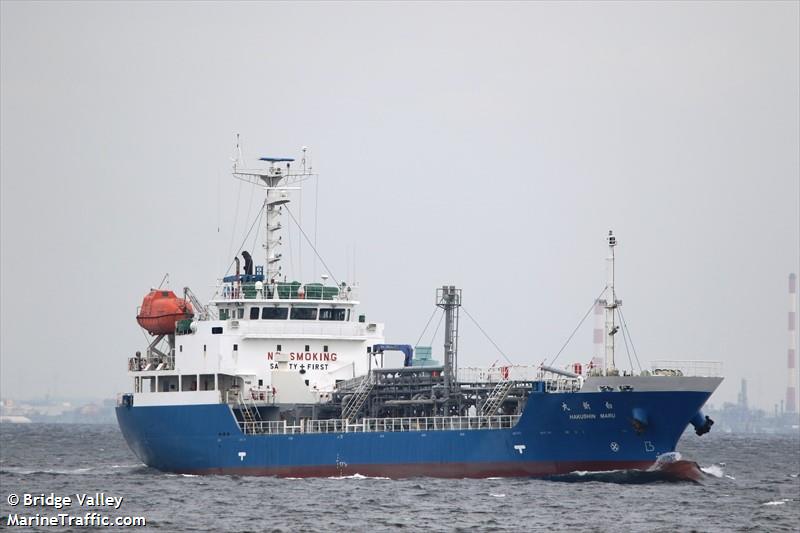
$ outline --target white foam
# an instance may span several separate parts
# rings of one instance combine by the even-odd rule
[[[700,470],[707,474],[717,478],[721,478],[724,476],[724,472],[721,466],[715,464],[707,467],[701,467]]]
[[[659,466],[664,464],[676,462],[682,460],[682,456],[680,452],[674,451],[676,452],[667,452],[658,456],[656,460],[655,466]]]
[[[39,470],[16,467],[8,467],[3,469],[3,472],[12,473],[23,475],[44,474],[73,475],[71,474],[83,474],[94,469],[90,467],[71,469],[49,469]]]
[[[385,477],[375,477],[365,476],[357,473],[349,476],[335,476],[329,477],[326,479],[339,480],[352,479],[359,480],[370,479],[387,480],[391,478]]]
[[[503,494],[500,494],[490,493],[490,496],[498,498],[503,498],[507,495]]]
[[[791,499],[785,498],[782,499],[768,502],[761,504],[764,506],[768,506],[783,505],[787,502],[792,500]]]
[[[589,474],[607,474],[619,472],[621,472],[624,470],[600,470],[596,471],[573,471],[569,473],[574,474],[580,476],[585,476]]]
[[[0,469],[0,473],[10,473],[24,475],[28,475],[38,472],[34,470],[12,467],[8,467],[1,470]]]

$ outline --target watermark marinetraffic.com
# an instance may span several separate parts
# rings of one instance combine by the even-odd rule
[[[3,520],[5,526],[34,527],[135,527],[146,526],[146,518],[141,516],[110,516],[99,511],[104,510],[120,510],[124,502],[123,496],[112,496],[102,492],[92,493],[79,493],[68,495],[22,493],[9,493],[5,501],[17,512],[10,512]],[[32,512],[43,507],[45,512]],[[47,515],[47,510],[54,511]]]

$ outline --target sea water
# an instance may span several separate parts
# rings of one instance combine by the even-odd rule
[[[126,445],[116,425],[1,424],[0,429],[0,529],[34,531],[85,531],[90,530],[263,532],[268,531],[614,531],[798,531],[800,521],[800,435],[743,435],[712,433],[699,438],[688,430],[678,445],[683,459],[697,461],[705,475],[700,482],[676,482],[635,472],[577,473],[552,479],[445,479],[423,478],[397,480],[359,476],[312,479],[287,479],[229,476],[194,476],[165,473],[143,466]],[[76,517],[142,517],[147,521],[144,527],[113,528],[77,525],[8,526],[9,516],[18,515],[53,517],[61,513]],[[72,507],[9,505],[10,494],[72,499]],[[104,505],[88,507],[87,501],[96,501]]]

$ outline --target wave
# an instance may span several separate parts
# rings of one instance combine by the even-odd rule
[[[793,500],[789,498],[781,498],[783,499],[766,502],[761,504],[763,506],[770,506],[783,505]]]
[[[142,463],[134,464],[102,464],[89,467],[61,468],[43,468],[16,466],[4,466],[0,468],[0,474],[33,475],[94,475],[105,474],[126,475],[141,469],[149,471],[149,467]]]
[[[672,482],[695,481],[689,477],[685,477],[677,476],[669,472],[659,471],[637,470],[618,470],[614,471],[594,472],[575,472],[567,474],[554,475],[546,477],[547,480],[561,482],[596,482],[620,484],[644,484],[660,482]]]
[[[679,452],[673,452],[660,455],[654,464],[646,470],[638,470],[634,469],[602,471],[576,471],[566,474],[548,476],[544,479],[565,482],[601,482],[623,484],[638,484],[660,482],[682,482],[687,481],[700,482],[705,471],[713,476],[720,478],[723,474],[721,468],[716,465],[703,470],[695,462],[684,460]]]
[[[717,478],[724,478],[736,481],[735,477],[726,473],[723,468],[726,464],[721,462],[722,463],[713,464],[709,466],[705,467],[700,466],[700,470],[704,473],[710,476]]]
[[[624,470],[607,470],[603,471],[597,470],[599,471],[574,471],[569,474],[574,474],[579,476],[583,476],[595,474],[608,474],[620,472],[624,472]]]
[[[0,474],[35,475],[41,474],[50,475],[77,475],[89,473],[91,471],[95,469],[91,467],[68,469],[33,469],[21,467],[5,467],[0,470]]]
[[[325,479],[338,480],[352,479],[359,480],[369,479],[376,480],[386,480],[391,479],[387,477],[373,476],[366,476],[356,473],[356,474],[345,476],[332,476]]]
[[[716,464],[706,467],[700,467],[701,471],[709,475],[717,478],[721,478],[724,476],[724,472],[721,466]]]

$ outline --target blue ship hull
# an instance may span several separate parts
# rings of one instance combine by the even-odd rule
[[[132,450],[147,465],[164,471],[193,474],[230,474],[296,477],[353,475],[400,477],[426,476],[447,477],[541,476],[584,470],[590,471],[648,467],[654,463],[658,455],[672,451],[689,423],[710,396],[709,392],[674,391],[666,392],[630,392],[567,393],[532,394],[516,427],[505,429],[322,433],[266,435],[243,434],[228,405],[223,404],[164,406],[119,406],[116,411],[121,431]],[[647,426],[638,433],[633,426],[633,412],[647,417]]]

